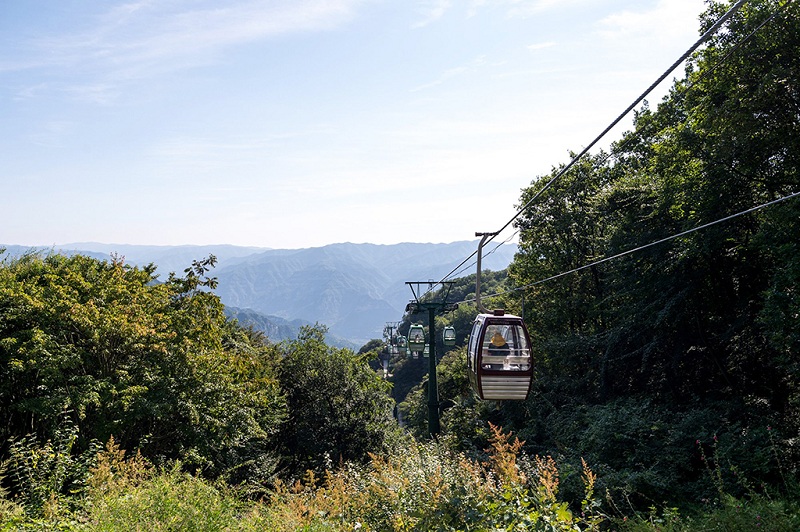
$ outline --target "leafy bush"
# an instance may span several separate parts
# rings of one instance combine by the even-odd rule
[[[197,261],[182,279],[171,274],[167,282],[158,282],[155,267],[133,268],[116,259],[110,262],[82,256],[32,255],[0,262],[0,441],[23,438],[33,428],[39,441],[53,439],[66,412],[78,430],[74,452],[87,450],[92,440],[107,441],[112,435],[125,449],[138,449],[157,462],[179,459],[189,468],[200,469],[209,477],[227,473],[240,480],[252,477],[267,481],[273,472],[267,465],[273,457],[273,437],[284,417],[285,405],[272,370],[277,352],[225,317],[218,298],[205,290],[215,283],[204,275],[214,260]]]
[[[93,444],[83,453],[73,453],[73,447],[78,436],[78,428],[71,424],[67,419],[62,427],[57,428],[53,439],[40,444],[33,435],[10,442],[9,457],[6,463],[8,477],[17,502],[21,505],[27,515],[34,517],[61,515],[65,510],[74,509],[75,504],[86,494],[86,483],[96,459],[99,445]]]
[[[236,530],[242,525],[241,513],[244,506],[241,501],[203,480],[180,471],[180,463],[159,475],[134,484],[127,484],[124,491],[112,490],[93,498],[84,517],[88,528],[95,531],[142,530]]]
[[[277,374],[281,391],[285,395],[290,421],[282,425],[277,437],[280,447],[284,477],[297,478],[310,469],[320,474],[335,463],[369,460],[369,453],[385,453],[400,439],[400,432],[393,415],[394,403],[389,395],[389,385],[368,366],[369,353],[357,356],[350,350],[330,347],[324,343],[325,327],[304,327],[296,340],[286,342],[280,346],[283,356],[278,363]]]
[[[415,530],[508,530],[514,528],[544,530],[580,530],[580,526],[597,527],[604,521],[591,501],[594,477],[586,468],[586,518],[574,516],[565,503],[558,500],[558,471],[552,458],[528,458],[520,454],[522,443],[494,426],[489,462],[479,463],[436,442],[413,443],[402,453],[384,457],[373,456],[370,464],[365,466],[349,465],[334,473],[328,472],[322,481],[312,474],[291,486],[280,486],[270,503],[268,521],[280,530],[350,530],[354,529],[408,531]]]
[[[732,532],[751,532],[755,530],[764,530],[772,532],[793,532],[800,529],[800,516],[796,502],[789,499],[776,499],[763,495],[757,495],[750,497],[737,498],[726,494],[720,498],[708,502],[705,506],[690,514],[681,515],[676,508],[667,508],[660,511],[654,506],[647,512],[636,513],[633,518],[623,518],[613,520],[619,529],[626,532],[642,532],[655,530],[661,532],[689,532],[722,530]]]

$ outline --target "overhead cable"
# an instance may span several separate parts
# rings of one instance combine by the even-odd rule
[[[702,44],[723,24],[747,1],[740,0],[715,23],[677,60],[632,103],[615,119],[589,144],[552,178],[527,202],[517,212],[498,232],[502,232],[543,193],[558,179],[562,176],[573,166],[632,110],[644,100],[655,88]]]
[[[552,178],[506,222],[496,234],[500,233],[506,229],[535,201],[573,166],[631,111],[638,105],[669,75],[701,45],[707,40],[732,16],[745,4],[747,0],[740,0],[722,16],[687,50],[655,81],[614,120],[590,143]],[[477,254],[477,249],[467,257],[441,279],[439,283],[448,279],[465,264]],[[487,244],[496,238],[492,236],[487,239]]]
[[[496,293],[483,296],[484,297],[493,297],[539,285],[598,265],[658,245],[730,220],[776,204],[796,197],[800,196],[800,191],[798,191],[740,212],[724,217],[658,240],[606,257],[590,263],[522,286]],[[462,301],[456,303],[458,304],[471,302],[475,299],[469,299]]]

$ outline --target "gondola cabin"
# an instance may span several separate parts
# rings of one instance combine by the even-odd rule
[[[406,337],[401,335],[397,337],[397,345],[401,350],[406,349],[408,345]]]
[[[443,343],[445,347],[451,347],[455,345],[456,341],[456,332],[453,326],[446,326],[443,330]]]
[[[518,316],[506,314],[501,310],[496,310],[492,313],[482,313],[477,316],[470,334],[468,350],[468,367],[471,386],[477,395],[484,400],[525,400],[529,393],[533,375],[533,369],[529,336],[522,319]]]
[[[423,351],[425,346],[425,339],[424,326],[416,324],[410,326],[407,341],[408,347],[412,352],[419,353]]]

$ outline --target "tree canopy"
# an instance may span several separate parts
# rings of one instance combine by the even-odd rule
[[[507,289],[524,286],[525,316],[536,349],[536,381],[529,401],[480,415],[520,432],[530,449],[589,460],[605,480],[642,501],[684,497],[712,489],[698,473],[701,467],[695,442],[723,437],[729,454],[761,480],[776,480],[778,462],[797,470],[800,459],[791,443],[800,431],[799,335],[800,287],[800,198],[784,199],[800,191],[800,13],[795,3],[760,0],[746,3],[711,41],[691,58],[685,74],[656,108],[645,105],[636,114],[631,128],[606,151],[584,157],[545,189],[564,167],[536,179],[522,193],[519,204],[527,206],[516,220],[520,249],[508,271]],[[701,29],[709,27],[731,4],[713,3],[701,18]],[[462,407],[471,400],[462,394],[447,399]],[[768,450],[779,440],[779,456]]]
[[[213,478],[224,474],[231,481],[266,482],[281,468],[284,474],[302,476],[306,468],[325,468],[320,457],[327,453],[332,460],[355,460],[386,448],[396,431],[386,384],[369,367],[365,357],[324,345],[324,328],[307,328],[296,341],[273,345],[263,335],[226,318],[219,298],[210,291],[216,280],[208,276],[214,257],[195,262],[182,277],[174,275],[160,283],[154,267],[130,267],[121,260],[103,261],[83,256],[30,255],[0,262],[0,440],[6,453],[10,443],[27,437],[47,442],[62,433],[63,426],[76,427],[78,438],[75,452],[112,439],[123,449],[138,450],[157,464],[178,459],[186,468]]]
[[[568,500],[579,500],[587,461],[597,475],[597,487],[641,509],[663,502],[696,504],[717,490],[726,476],[744,493],[762,485],[785,490],[800,468],[797,440],[800,429],[800,196],[800,106],[800,7],[794,2],[750,0],[726,24],[693,58],[660,105],[638,109],[631,129],[604,151],[582,158],[566,173],[559,167],[533,181],[520,196],[519,251],[507,272],[485,273],[484,293],[500,293],[493,304],[524,315],[533,340],[536,376],[532,393],[525,402],[477,402],[469,389],[463,348],[474,310],[467,304],[437,319],[436,328],[452,323],[458,331],[457,346],[444,354],[437,369],[444,435],[439,443],[481,457],[499,425],[522,438],[512,448],[559,458],[563,472],[560,488]],[[214,257],[196,261],[180,275],[159,280],[155,266],[131,267],[120,258],[104,261],[82,256],[32,255],[0,261],[0,456],[51,456],[59,438],[68,440],[67,453],[77,454],[109,440],[158,464],[173,462],[203,475],[262,487],[277,474],[294,479],[346,462],[365,462],[396,451],[402,436],[392,416],[393,398],[404,399],[410,432],[425,435],[425,363],[395,356],[390,383],[368,366],[379,345],[373,341],[359,354],[325,345],[323,326],[305,328],[297,339],[278,344],[226,317],[210,276]],[[473,298],[474,275],[455,282],[450,300],[464,302]],[[732,4],[713,2],[701,18],[701,29],[709,27]],[[47,442],[26,455],[27,438]],[[398,329],[405,335],[414,318],[407,315]],[[437,353],[445,353],[437,333]]]

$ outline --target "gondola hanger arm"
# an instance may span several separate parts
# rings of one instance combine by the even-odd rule
[[[478,247],[477,256],[476,292],[475,301],[476,299],[476,307],[480,313],[489,313],[489,311],[482,305],[480,288],[481,284],[481,269],[482,249],[486,241],[489,237],[493,237],[497,235],[497,232],[487,233],[482,233],[476,232],[475,237],[481,237]]]

